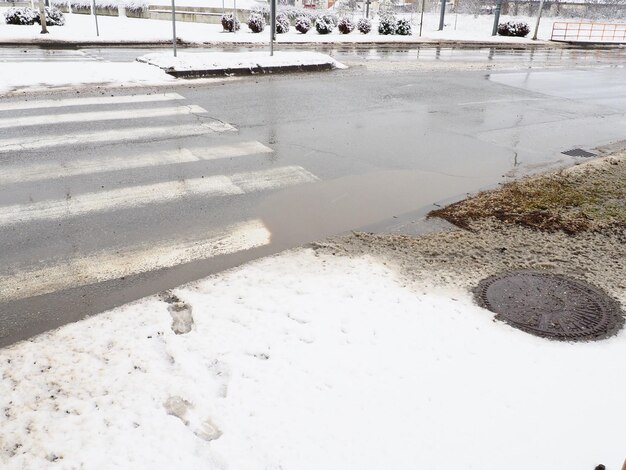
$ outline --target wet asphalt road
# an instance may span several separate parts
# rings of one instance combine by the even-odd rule
[[[329,51],[351,68],[334,72],[185,82],[182,86],[115,90],[100,88],[0,99],[0,347],[48,329],[272,253],[346,231],[365,228],[413,230],[412,223],[436,203],[453,199],[519,175],[578,161],[560,153],[573,148],[588,149],[626,139],[626,74],[623,50],[585,50],[502,51],[423,48],[377,52],[350,49]],[[53,61],[125,60],[145,50],[57,50]],[[51,51],[28,51],[36,61]],[[0,62],[13,51],[0,48]],[[55,100],[58,107],[50,108],[43,100]]]

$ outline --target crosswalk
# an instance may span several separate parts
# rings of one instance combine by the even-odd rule
[[[318,177],[300,165],[273,163],[274,150],[261,142],[239,137],[236,127],[215,117],[204,108],[177,93],[153,93],[113,96],[99,96],[0,102],[0,303],[46,294],[257,248],[271,243],[271,233],[261,220],[243,210],[236,218],[228,208],[240,201],[251,201],[273,191],[317,182]],[[91,224],[98,228],[99,216],[115,222],[113,239],[104,238],[87,249],[78,243],[68,253],[64,237],[80,240],[82,230],[88,231]],[[200,229],[176,233],[171,227],[161,236],[158,229],[190,206],[189,218],[206,217]],[[137,220],[148,220],[150,225],[145,227],[146,241],[138,237]],[[66,226],[76,227],[69,235]]]

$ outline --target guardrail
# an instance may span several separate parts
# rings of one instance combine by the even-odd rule
[[[552,30],[551,40],[556,41],[584,43],[602,43],[613,44],[626,43],[626,24],[606,23],[580,22],[554,22]]]

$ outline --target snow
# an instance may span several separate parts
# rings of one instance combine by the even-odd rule
[[[392,268],[371,257],[337,257],[304,248],[263,259],[175,290],[172,296],[151,297],[0,350],[0,466],[4,469],[76,468],[141,469],[378,469],[453,468],[491,470],[559,469],[588,470],[601,462],[618,469],[624,459],[624,393],[626,373],[615,361],[626,353],[625,334],[597,343],[562,343],[536,338],[492,320],[492,314],[472,304],[468,292],[410,287]],[[184,332],[191,325],[191,332],[178,335],[171,330],[172,316],[186,318]]]
[[[176,79],[155,68],[144,64],[136,63],[118,63],[92,62],[85,61],[75,62],[68,61],[61,64],[54,62],[5,62],[0,69],[0,94],[28,88],[32,91],[39,88],[44,89],[52,87],[68,87],[80,84],[114,84],[120,86],[137,86],[167,83]]]
[[[418,37],[419,27],[419,14],[403,15],[413,23],[413,35],[409,36],[385,35],[376,34],[378,21],[374,20],[372,32],[368,34],[361,34],[357,29],[349,34],[342,34],[336,29],[330,34],[320,35],[313,29],[306,34],[299,33],[292,27],[288,33],[277,35],[277,43],[397,43],[423,41],[448,40],[515,43],[517,44],[535,43],[528,38],[518,38],[491,36],[493,15],[478,16],[450,14],[446,16],[446,25],[443,31],[437,31],[439,18],[437,14],[429,13],[425,15],[422,38]],[[27,40],[81,42],[96,41],[100,42],[139,41],[171,41],[172,30],[170,21],[98,16],[100,36],[96,36],[94,21],[90,15],[66,14],[67,24],[62,27],[49,27],[50,34],[42,37],[39,26],[21,26],[0,24],[0,41],[23,41]],[[190,43],[212,43],[267,44],[269,40],[269,29],[257,34],[251,32],[245,23],[246,15],[241,14],[241,30],[236,33],[225,33],[221,25],[183,22],[177,22],[177,37]],[[541,23],[538,36],[542,40],[549,40],[552,28],[553,18],[544,18]],[[525,21],[533,28],[535,21],[531,18],[502,15],[500,22],[505,22],[510,20]]]
[[[281,52],[277,50],[272,57],[266,52],[242,52],[180,53],[176,58],[170,53],[156,53],[148,54],[138,58],[137,60],[168,70],[184,71],[189,70],[202,70],[241,69],[247,70],[256,68],[321,65],[330,64],[335,68],[347,68],[342,64],[336,61],[326,54],[302,51]]]

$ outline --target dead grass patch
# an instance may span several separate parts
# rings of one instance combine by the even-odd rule
[[[430,212],[428,217],[440,217],[462,228],[471,229],[472,222],[489,218],[494,218],[504,223],[517,225],[545,231],[563,231],[569,235],[585,231],[597,231],[607,229],[626,229],[626,152],[614,155],[595,160],[555,173],[529,177],[506,184],[496,190],[482,192],[457,203]]]

